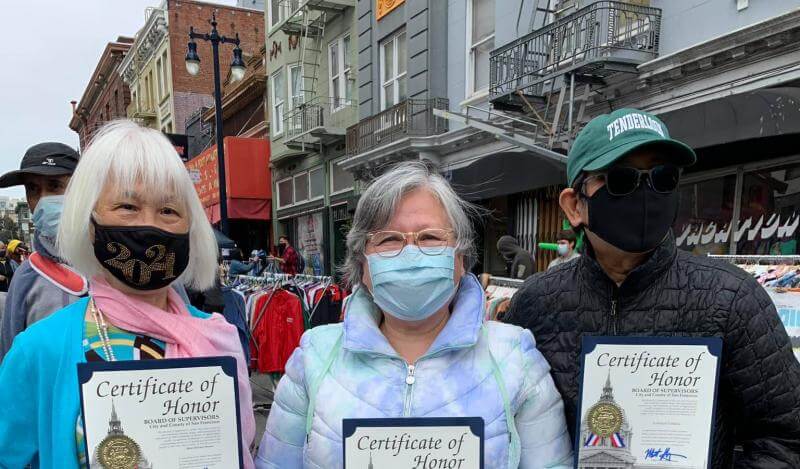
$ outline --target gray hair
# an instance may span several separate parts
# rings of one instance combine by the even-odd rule
[[[464,254],[464,266],[466,270],[471,269],[477,256],[475,246],[475,233],[470,217],[479,215],[479,208],[459,197],[447,181],[432,168],[420,161],[399,163],[373,181],[360,197],[347,239],[347,255],[342,269],[347,282],[351,287],[362,284],[363,265],[368,234],[388,225],[403,196],[418,189],[423,189],[428,191],[441,202],[454,231],[456,242],[456,254]]]

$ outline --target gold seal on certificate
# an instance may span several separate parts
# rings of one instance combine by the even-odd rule
[[[620,432],[623,421],[623,417],[622,412],[618,405],[612,402],[600,402],[591,407],[588,413],[588,425],[590,430],[595,434],[602,438],[607,438],[616,433]]]
[[[98,447],[97,456],[98,461],[103,469],[136,469],[140,459],[140,452],[138,444],[128,436],[122,435],[110,435],[102,441]]]

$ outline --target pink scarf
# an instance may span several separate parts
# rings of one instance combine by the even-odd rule
[[[197,318],[191,315],[180,296],[170,287],[168,294],[168,313],[151,305],[125,295],[112,287],[102,277],[96,276],[91,281],[89,291],[97,306],[110,323],[123,330],[144,335],[164,341],[166,345],[166,358],[182,358],[212,356],[231,356],[236,358],[237,363],[239,398],[244,466],[248,469],[254,468],[250,447],[255,437],[255,422],[252,404],[252,396],[247,366],[242,351],[236,327],[230,324],[220,314],[214,314],[208,319]]]

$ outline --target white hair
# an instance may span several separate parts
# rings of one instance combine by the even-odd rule
[[[91,218],[102,191],[110,181],[114,183],[114,189],[121,192],[133,191],[137,183],[144,185],[148,191],[161,192],[174,197],[187,209],[189,220],[190,258],[187,268],[178,280],[191,288],[203,291],[213,286],[217,270],[217,242],[187,170],[174,148],[165,136],[156,130],[142,127],[129,120],[116,120],[105,125],[94,137],[90,145],[83,154],[67,188],[57,241],[60,256],[73,267],[89,278],[102,272],[103,268],[95,256],[90,234]]]
[[[347,255],[342,269],[349,285],[356,286],[362,284],[363,268],[367,239],[370,232],[384,228],[391,220],[403,196],[416,190],[427,190],[440,201],[452,226],[456,240],[456,252],[464,255],[464,267],[468,271],[472,268],[477,257],[474,243],[475,233],[471,219],[480,217],[481,213],[480,209],[459,197],[448,182],[430,166],[420,161],[398,163],[372,182],[360,197],[347,238]]]

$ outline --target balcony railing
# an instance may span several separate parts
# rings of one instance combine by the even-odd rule
[[[320,143],[327,144],[334,140],[343,138],[348,127],[357,121],[357,103],[353,100],[337,98],[317,97],[307,103],[303,103],[291,111],[284,117],[285,143]]]
[[[346,144],[346,151],[348,155],[356,155],[409,136],[424,136],[435,135],[447,132],[448,128],[448,123],[447,119],[435,116],[432,110],[437,109],[447,110],[449,105],[446,98],[433,98],[427,100],[409,99],[401,102],[380,113],[362,120],[347,129]]]
[[[657,57],[660,37],[661,10],[617,1],[598,1],[493,51],[490,56],[490,92],[492,101],[521,90],[526,95],[543,96],[545,82],[565,73],[589,74],[601,77],[616,71],[635,71],[635,66]]]

